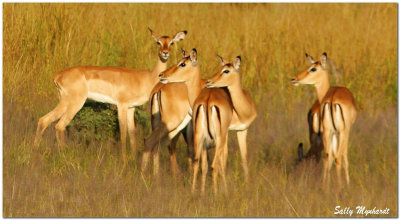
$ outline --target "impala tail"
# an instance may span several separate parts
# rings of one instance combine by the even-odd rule
[[[334,104],[332,110],[333,108],[333,119],[334,125],[337,130],[343,130],[345,126],[345,123],[343,114],[343,110],[340,104]]]
[[[339,137],[338,132],[344,129],[345,123],[343,117],[343,112],[341,107],[340,104],[337,104],[325,103],[323,109],[322,116],[323,114],[323,123],[324,127],[332,127],[334,132],[332,133],[331,138],[331,148],[329,149],[334,156],[338,155],[339,149]]]
[[[202,105],[198,105],[197,110],[196,108],[195,113],[194,124],[194,128],[200,128],[202,132],[204,140],[204,145],[208,148],[214,147],[215,143],[215,121],[212,120],[216,118],[212,117],[212,115],[216,113],[211,109],[206,105],[208,104],[200,104]],[[216,109],[214,105],[213,107],[211,108]]]

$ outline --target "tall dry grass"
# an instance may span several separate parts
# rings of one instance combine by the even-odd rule
[[[115,4],[17,4],[5,3],[3,7],[3,197],[3,217],[84,216],[88,217],[157,216],[226,216],[230,217],[243,216],[289,217],[332,216],[336,206],[356,208],[359,204],[370,208],[390,208],[390,216],[397,216],[397,55],[397,4]],[[251,183],[243,184],[240,158],[234,133],[230,133],[228,166],[229,196],[212,196],[210,189],[204,197],[191,196],[190,191],[190,176],[185,169],[183,175],[177,179],[170,177],[167,151],[162,149],[163,174],[158,181],[140,174],[137,161],[131,161],[126,171],[120,175],[121,165],[118,149],[112,142],[104,143],[93,141],[88,144],[79,142],[70,135],[67,148],[58,151],[55,142],[54,128],[50,127],[39,150],[31,149],[37,119],[55,107],[58,99],[51,77],[57,72],[75,65],[109,65],[140,69],[151,69],[156,59],[156,48],[147,30],[147,26],[162,34],[170,35],[182,30],[188,30],[187,38],[173,49],[171,64],[180,58],[180,47],[187,49],[196,48],[204,78],[212,75],[219,64],[216,53],[228,58],[242,55],[242,84],[250,93],[257,105],[259,116],[250,129],[248,140]],[[325,50],[334,61],[339,73],[331,78],[331,84],[346,86],[354,93],[360,111],[350,137],[349,156],[351,185],[343,190],[337,190],[333,180],[331,189],[320,188],[320,172],[318,166],[306,165],[295,166],[296,146],[299,141],[307,142],[306,113],[316,97],[313,87],[292,87],[289,78],[306,66],[305,51],[317,58]],[[179,141],[178,159],[181,166],[185,168],[185,153],[183,141]],[[137,132],[140,150],[145,132]]]

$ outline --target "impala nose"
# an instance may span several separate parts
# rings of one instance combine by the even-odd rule
[[[292,78],[291,81],[292,84],[296,86],[300,84],[299,83],[295,78]]]

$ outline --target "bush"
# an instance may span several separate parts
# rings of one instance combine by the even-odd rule
[[[78,131],[73,133],[81,139],[86,139],[93,138],[98,141],[106,141],[111,139],[115,141],[119,139],[119,129],[117,107],[114,105],[102,103],[94,102],[86,102],[82,108],[76,115],[68,127],[72,128],[72,130]]]
[[[115,105],[103,103],[88,101],[84,105],[80,111],[76,115],[69,125],[67,130],[75,130],[74,135],[76,135],[79,139],[83,140],[94,139],[102,142],[110,140],[114,141],[118,141],[120,137],[119,128],[117,107]],[[150,117],[144,107],[141,106],[136,108],[135,113],[135,123],[138,129],[143,129],[143,131],[148,131],[150,128]]]

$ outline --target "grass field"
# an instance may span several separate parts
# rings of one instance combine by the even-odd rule
[[[3,7],[3,217],[156,217],[160,216],[191,217],[335,217],[335,206],[348,207],[364,206],[368,209],[390,209],[389,214],[381,217],[398,216],[397,81],[397,32],[397,4],[180,4],[21,4],[5,3]],[[190,195],[190,175],[186,170],[186,148],[182,137],[178,144],[178,161],[183,170],[183,175],[175,179],[170,174],[167,147],[161,149],[161,176],[158,180],[140,174],[138,161],[130,160],[126,171],[120,175],[121,165],[119,144],[112,141],[79,141],[74,132],[70,132],[66,149],[57,150],[54,126],[49,127],[38,150],[33,150],[33,140],[38,119],[55,107],[59,99],[51,77],[56,73],[74,65],[120,66],[137,69],[152,69],[156,59],[156,45],[150,36],[147,26],[164,35],[171,35],[183,30],[188,30],[188,36],[173,49],[169,64],[173,64],[181,57],[180,48],[197,49],[203,77],[210,77],[220,64],[215,54],[231,59],[238,55],[242,57],[241,74],[243,86],[255,100],[259,116],[250,128],[248,138],[248,157],[250,172],[250,184],[244,185],[240,158],[235,133],[230,133],[227,175],[229,196],[213,195],[210,180],[204,197]],[[333,178],[331,190],[320,187],[320,166],[313,164],[295,166],[297,143],[303,141],[308,146],[307,112],[316,98],[316,91],[312,86],[293,87],[289,79],[307,66],[305,51],[317,59],[325,51],[334,62],[337,70],[330,75],[331,85],[347,86],[353,93],[360,111],[351,133],[349,142],[350,186],[338,191]],[[140,159],[144,137],[148,135],[150,128],[144,125],[138,127],[137,135]],[[142,108],[149,115],[148,103]]]

